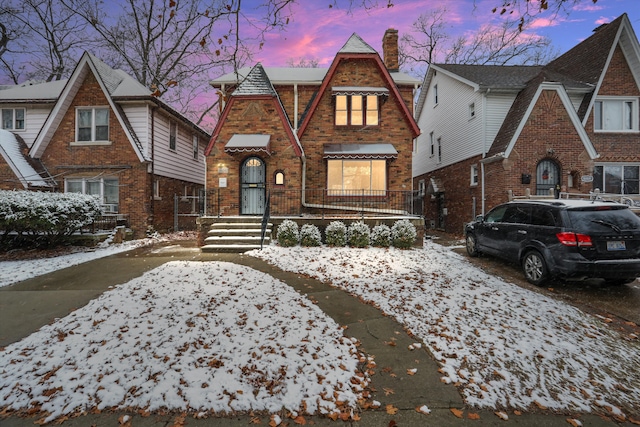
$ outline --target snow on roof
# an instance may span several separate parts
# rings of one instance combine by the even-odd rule
[[[377,51],[368,44],[359,36],[354,32],[342,48],[339,51],[339,53],[372,53],[377,54]]]
[[[28,162],[22,154],[18,141],[12,133],[6,130],[0,129],[0,154],[24,186],[26,189],[30,186],[37,187],[49,187],[49,185]]]
[[[234,95],[277,95],[265,71],[259,62],[249,73],[247,76],[233,92]]]
[[[29,83],[12,87],[8,89],[0,90],[0,101],[15,101],[44,100],[50,100],[51,102],[55,102],[68,80],[65,79],[56,81],[33,84]]]

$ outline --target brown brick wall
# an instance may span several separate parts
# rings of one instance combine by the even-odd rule
[[[323,158],[323,145],[329,143],[392,143],[398,152],[398,158],[388,162],[388,190],[411,190],[412,139],[411,130],[396,101],[390,97],[380,104],[380,126],[334,126],[334,106],[333,97],[330,90],[324,93],[301,139],[307,158],[307,189],[326,188],[327,179],[326,172],[326,164]],[[328,86],[360,86],[383,87],[386,83],[373,60],[350,59],[341,61]]]
[[[245,99],[238,97],[226,107],[231,109],[213,148],[207,159],[207,189],[220,191],[221,198],[220,205],[223,215],[240,215],[240,171],[241,165],[248,157],[255,156],[260,158],[266,163],[266,179],[268,188],[274,187],[275,172],[282,170],[285,174],[285,184],[277,188],[289,190],[300,190],[302,181],[302,172],[301,161],[295,152],[289,137],[285,131],[285,126],[278,113],[279,106],[275,98],[265,99]],[[224,146],[235,133],[242,134],[266,134],[271,136],[270,143],[271,155],[261,152],[224,153]],[[219,188],[219,178],[227,178],[227,188]],[[228,173],[219,173],[219,165],[228,168]]]
[[[204,187],[193,183],[188,183],[181,180],[155,175],[154,179],[159,181],[159,197],[154,197],[152,202],[153,222],[154,230],[162,232],[173,231],[175,228],[174,218],[175,220],[175,196],[178,195],[178,228],[181,230],[194,230],[196,227],[196,218],[198,211],[198,201],[194,204],[191,198],[182,198],[185,194],[185,185],[187,188],[187,196],[191,197],[198,194],[198,190]]]

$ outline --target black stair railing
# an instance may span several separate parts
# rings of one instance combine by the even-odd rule
[[[270,216],[270,192],[268,192],[267,195],[264,212],[262,219],[261,226],[261,244],[260,246],[262,250],[263,246],[267,227],[269,222]]]

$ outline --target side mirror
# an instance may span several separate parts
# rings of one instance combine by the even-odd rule
[[[484,222],[484,218],[483,215],[477,215],[475,219],[475,221],[480,223]]]

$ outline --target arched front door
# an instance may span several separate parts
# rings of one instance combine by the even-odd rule
[[[558,165],[554,160],[546,159],[540,162],[537,167],[536,180],[536,195],[550,195],[549,189],[553,188],[554,190],[560,183],[560,169]]]
[[[265,195],[265,176],[266,178],[265,164],[259,157],[249,157],[242,163],[241,172],[241,214],[248,215],[260,215],[264,214],[266,196]]]

